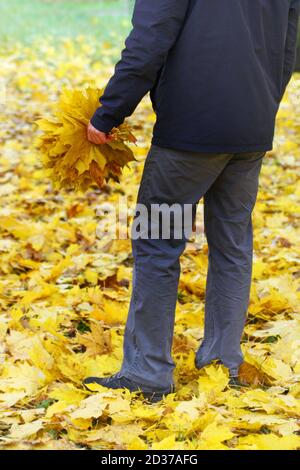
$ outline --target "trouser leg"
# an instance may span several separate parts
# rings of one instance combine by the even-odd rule
[[[149,238],[132,240],[133,252],[135,262],[133,280],[133,289],[128,318],[125,331],[123,364],[120,374],[137,381],[141,384],[165,387],[171,384],[174,367],[174,363],[171,356],[171,350],[173,337],[175,310],[180,270],[179,258],[185,247],[186,238],[176,239],[172,233],[170,239],[153,239]],[[154,146],[151,150],[147,158],[137,202],[148,207],[154,204],[182,205],[186,204],[195,205],[203,196],[216,179],[230,159],[231,155],[202,154],[191,152],[182,152],[161,148]]]
[[[256,201],[260,171],[263,158],[263,154],[238,154],[234,155],[205,195],[204,202],[205,229],[209,248],[209,264],[207,280],[205,315],[205,332],[204,339],[197,353],[198,362],[203,366],[215,359],[220,359],[226,367],[230,369],[232,375],[237,375],[238,369],[243,360],[240,343],[244,327],[248,307],[251,282],[253,245],[252,220],[252,212]]]

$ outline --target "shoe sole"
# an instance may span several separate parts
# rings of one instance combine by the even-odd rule
[[[140,393],[144,398],[152,404],[153,403],[157,403],[163,400],[168,394],[168,393],[163,394],[144,392],[140,392]]]
[[[243,383],[239,382],[236,383],[236,382],[231,383],[231,381],[229,381],[228,386],[230,388],[237,389],[237,390],[245,388],[250,388],[250,385],[248,384]]]
[[[163,393],[155,392],[145,392],[141,390],[138,390],[132,391],[127,388],[123,387],[125,388],[120,388],[117,390],[128,390],[132,393],[136,393],[138,396],[142,396],[143,398],[147,400],[151,403],[156,403],[162,401],[167,395],[171,393],[175,393],[175,391],[173,392],[167,392]],[[83,383],[83,387],[88,391],[93,393],[94,391],[95,390],[91,390],[88,386],[90,384],[87,384]],[[113,389],[108,387],[102,386],[104,387],[111,390],[116,390],[118,389]],[[97,385],[102,385],[100,384],[99,384]]]

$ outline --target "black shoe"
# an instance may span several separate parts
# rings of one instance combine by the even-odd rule
[[[140,385],[132,380],[122,376],[117,374],[107,377],[97,378],[99,377],[90,377],[86,378],[83,382],[84,387],[88,390],[95,391],[91,389],[93,388],[89,389],[89,385],[93,384],[97,384],[110,389],[127,389],[131,392],[141,392],[145,399],[148,399],[151,403],[155,403],[161,401],[163,397],[171,393],[175,393],[175,387],[173,385],[166,389],[153,389],[150,387],[144,385]]]
[[[231,388],[239,389],[249,387],[249,385],[244,383],[239,380],[238,376],[230,376],[228,386]]]
[[[215,363],[216,365],[220,365],[223,363],[218,359],[213,359],[208,362],[202,362],[200,358],[197,358],[197,356],[195,356],[195,365],[196,369],[200,370],[209,365],[213,363]]]

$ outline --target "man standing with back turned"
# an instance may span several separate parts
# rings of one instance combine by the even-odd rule
[[[101,105],[92,118],[87,131],[89,140],[97,144],[105,144],[113,127],[118,126],[133,112],[143,97],[150,91],[157,119],[151,148],[146,161],[137,202],[148,207],[154,204],[190,204],[194,206],[204,197],[205,230],[209,249],[209,263],[206,294],[204,339],[196,355],[196,367],[200,369],[214,360],[219,360],[229,369],[232,385],[238,385],[238,371],[243,359],[240,345],[249,301],[253,252],[252,213],[256,200],[260,170],[265,153],[272,148],[275,120],[279,105],[293,71],[295,59],[300,0],[136,0],[133,18],[133,29],[126,41],[126,47],[101,100]],[[170,239],[139,238],[132,241],[134,258],[133,289],[124,342],[124,356],[121,370],[115,375],[105,378],[89,377],[84,382],[85,387],[95,382],[111,389],[126,388],[132,391],[141,390],[144,396],[155,402],[174,390],[173,379],[174,363],[171,356],[175,310],[180,269],[179,258],[185,248],[186,238],[176,239],[172,233]]]

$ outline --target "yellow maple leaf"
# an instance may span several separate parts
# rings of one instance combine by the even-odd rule
[[[216,367],[212,365],[205,368],[203,375],[200,376],[198,380],[199,388],[199,392],[204,392],[214,394],[214,395],[221,392],[225,389],[227,385],[229,380],[228,375],[221,366]]]
[[[224,441],[229,440],[234,437],[234,433],[230,429],[228,425],[219,423],[216,420],[205,428],[201,434],[200,441],[197,447],[200,450],[213,450],[224,449],[225,447],[223,444]]]
[[[97,323],[93,323],[91,326],[91,332],[86,333],[78,338],[78,342],[86,347],[85,355],[95,357],[99,355],[110,353],[112,349],[111,340],[111,333],[109,329],[104,330],[102,326]]]
[[[239,439],[238,449],[243,450],[251,449],[256,450],[292,450],[300,448],[300,436],[292,435],[280,437],[273,434],[264,435],[258,434],[250,435]]]
[[[105,401],[105,394],[98,393],[87,398],[82,400],[77,409],[71,413],[70,412],[70,417],[74,419],[83,418],[83,419],[98,418],[100,417],[107,406],[107,401]],[[111,392],[107,392],[108,394]]]
[[[26,439],[27,439],[35,434],[41,429],[42,429],[44,423],[41,419],[29,423],[18,425],[13,425],[8,436],[8,439],[16,441],[16,440],[20,441]]]
[[[152,450],[179,450],[184,448],[184,444],[181,442],[177,442],[176,439],[176,434],[173,434],[169,436],[158,442],[153,444],[152,446]]]

